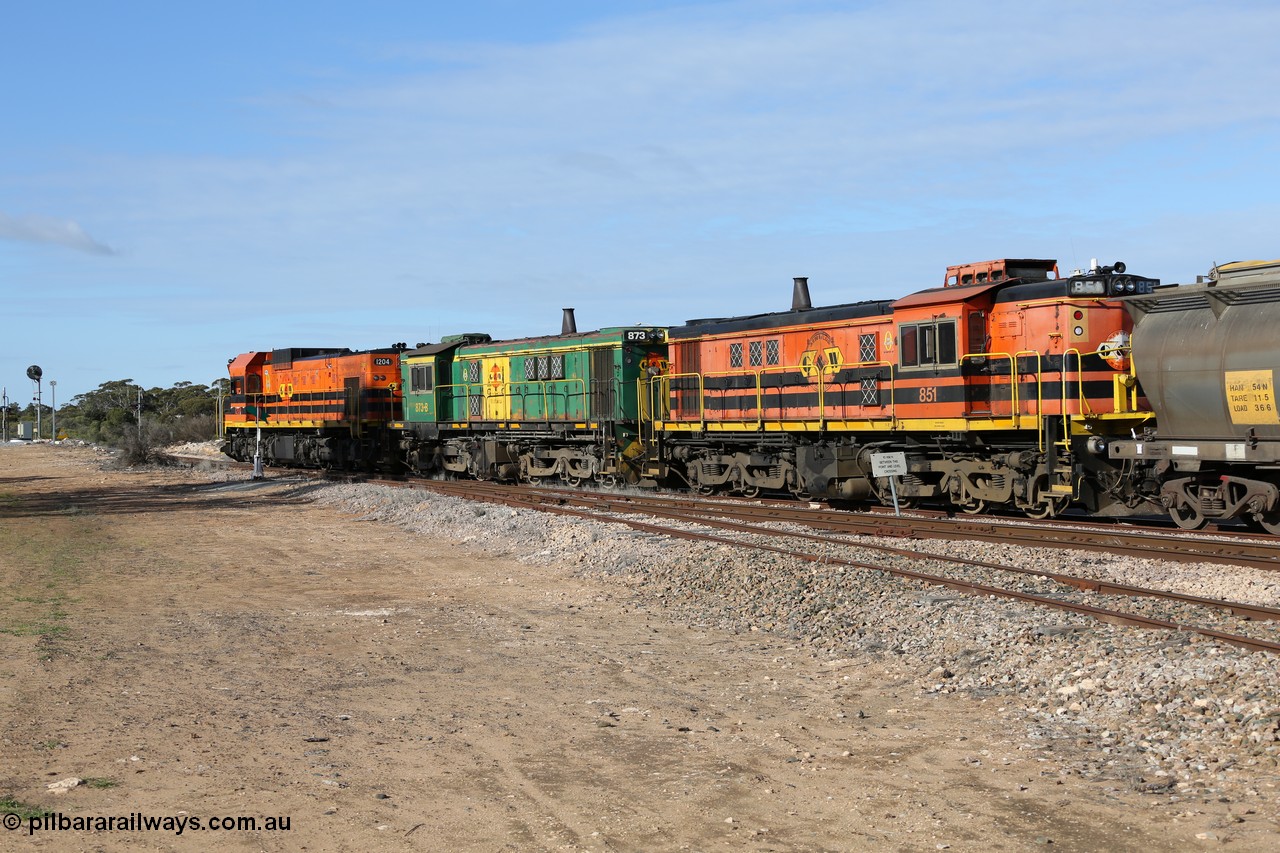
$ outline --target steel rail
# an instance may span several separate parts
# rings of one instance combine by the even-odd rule
[[[911,570],[791,550],[777,545],[746,542],[730,537],[663,526],[605,514],[616,510],[591,511],[587,508],[575,508],[563,505],[568,499],[552,495],[536,496],[526,491],[500,491],[490,486],[483,490],[460,488],[445,481],[414,482],[412,486],[464,498],[527,508],[580,518],[622,524],[637,530],[696,541],[711,542],[773,553],[819,564],[827,564],[880,572],[962,592],[1006,598],[1088,616],[1107,624],[1189,632],[1253,651],[1280,653],[1280,642],[1252,638],[1212,628],[1201,627],[1051,598],[1045,596]],[[773,536],[789,535],[829,542],[811,534],[795,534],[733,522],[716,521],[679,515],[673,519]],[[1145,591],[1160,597],[1166,597],[1157,591]],[[929,555],[935,559],[950,560],[945,557]]]
[[[729,521],[717,521],[714,525],[764,535],[780,535],[828,544],[848,545],[923,561],[934,560],[986,569],[1049,579],[1067,586],[1104,595],[1121,595],[1133,597],[1146,597],[1223,610],[1245,619],[1264,620],[1280,620],[1280,608],[1203,597],[1169,591],[1139,587],[1116,582],[959,557],[953,557],[866,542],[847,542],[809,533],[782,531]],[[528,492],[528,499],[539,503],[571,501],[580,506],[595,507],[603,502],[609,511],[638,512],[696,523],[707,523],[705,511],[720,518],[752,519],[758,516],[748,507],[697,504],[693,509],[685,509],[682,501],[677,508],[667,508],[663,503],[648,499],[642,507],[629,503],[622,510],[612,505],[610,499],[599,500],[583,499],[576,493],[544,495]],[[767,521],[779,521],[771,516],[766,516]],[[458,493],[466,496],[466,489]]]
[[[1206,562],[1280,571],[1280,542],[1236,531],[1183,535],[1155,529],[1123,530],[1092,525],[1088,521],[1074,518],[1047,524],[1021,520],[1005,521],[989,518],[950,518],[940,514],[898,517],[885,514],[882,507],[870,512],[853,512],[841,509],[802,507],[790,500],[748,502],[739,498],[731,503],[768,510],[776,520],[862,535],[932,539],[969,539],[1024,546],[1072,549],[1104,547],[1114,553],[1184,562]],[[312,476],[373,482],[362,475],[313,471]],[[609,499],[634,503],[654,499],[612,494]],[[709,501],[675,496],[671,500],[700,505],[717,500],[713,495]],[[221,461],[202,457],[174,457],[187,461],[217,464]],[[546,493],[574,494],[554,487]],[[289,472],[307,474],[307,469],[285,468]],[[230,467],[246,467],[229,459]],[[455,481],[476,484],[486,481]],[[447,482],[410,480],[404,482]]]
[[[762,516],[798,524],[863,535],[928,539],[967,539],[1023,546],[1097,550],[1101,547],[1112,553],[1185,562],[1208,562],[1280,571],[1280,543],[1261,542],[1243,543],[1233,539],[1191,538],[1173,534],[1130,531],[1065,528],[1051,524],[1001,523],[997,521],[862,514],[830,509],[792,508],[777,504],[758,507]],[[655,499],[625,495],[610,496],[610,500],[638,505]],[[675,498],[689,505],[706,505],[687,498]],[[558,490],[549,490],[557,494],[573,494]]]

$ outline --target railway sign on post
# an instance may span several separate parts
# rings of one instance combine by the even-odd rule
[[[904,452],[890,452],[888,453],[874,453],[870,456],[873,477],[887,477],[889,481],[896,516],[900,516],[900,511],[896,489],[896,477],[902,476],[907,473],[907,464]]]

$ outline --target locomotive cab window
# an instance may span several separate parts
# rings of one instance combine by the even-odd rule
[[[914,324],[905,324],[899,327],[901,367],[921,367],[933,365],[952,365],[956,363],[956,324],[954,320],[941,320]]]
[[[432,381],[433,365],[427,365],[425,366],[417,366],[411,367],[410,376],[410,392],[422,392],[432,390]]]

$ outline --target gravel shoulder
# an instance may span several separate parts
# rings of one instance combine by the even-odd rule
[[[0,834],[5,849],[838,850],[1101,850],[1272,849],[1277,841],[1277,663],[1181,637],[1102,626],[812,566],[793,567],[734,548],[665,540],[615,527],[366,486],[318,486],[284,478],[258,484],[182,470],[115,471],[89,448],[0,445],[0,713],[0,799],[69,815],[290,816],[290,831]],[[67,777],[85,780],[62,795],[46,787]]]

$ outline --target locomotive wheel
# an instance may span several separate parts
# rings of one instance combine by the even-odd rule
[[[1040,520],[1055,517],[1066,507],[1066,498],[1059,498],[1057,499],[1048,499],[1042,504],[1030,507],[1024,507],[1024,513],[1030,518]]]
[[[1280,535],[1280,511],[1267,514],[1261,514],[1255,515],[1252,519],[1260,529],[1272,535]]]
[[[982,500],[976,500],[969,504],[960,506],[959,509],[966,514],[977,515],[986,511],[987,507],[986,501]]]
[[[1176,505],[1169,508],[1169,515],[1178,527],[1185,530],[1200,530],[1207,526],[1209,520],[1196,508],[1189,505]]]
[[[759,496],[760,492],[759,486],[755,485],[746,485],[737,491],[742,496],[748,498],[754,498]]]
[[[620,484],[619,476],[614,475],[604,475],[599,478],[600,487],[612,489],[618,488]]]

